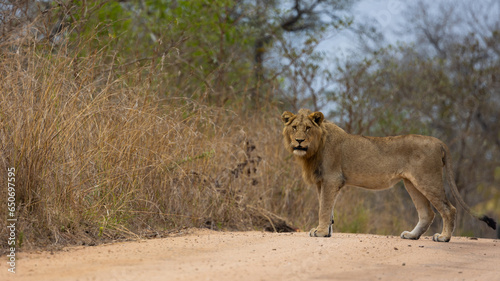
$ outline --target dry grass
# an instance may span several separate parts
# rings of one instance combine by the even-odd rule
[[[6,179],[6,168],[16,167],[18,238],[22,237],[24,245],[33,246],[37,245],[92,244],[101,239],[147,235],[165,230],[189,226],[199,227],[243,229],[262,228],[267,224],[265,212],[270,211],[293,219],[298,226],[311,224],[311,218],[301,215],[304,209],[312,211],[314,207],[314,194],[303,186],[297,167],[282,169],[283,159],[290,165],[291,160],[281,147],[279,111],[271,109],[266,113],[244,117],[232,111],[203,105],[189,98],[171,97],[156,93],[149,77],[153,73],[164,78],[161,84],[167,87],[179,83],[148,63],[130,67],[118,73],[111,71],[114,60],[103,53],[95,52],[83,57],[63,46],[56,49],[34,41],[26,40],[1,54],[0,109],[2,151],[0,164],[2,178]],[[1,197],[6,199],[6,190],[1,189]],[[6,208],[1,208],[2,217],[6,217]]]

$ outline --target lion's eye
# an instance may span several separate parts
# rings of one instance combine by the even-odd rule
[[[295,132],[297,129],[297,127],[296,126],[292,126],[292,128]]]
[[[312,128],[308,126],[307,126],[306,128],[306,132],[307,132]]]

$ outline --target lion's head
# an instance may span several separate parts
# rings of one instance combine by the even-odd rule
[[[285,147],[296,156],[301,157],[308,158],[316,154],[317,151],[323,143],[323,135],[324,131],[321,125],[324,119],[324,115],[320,112],[312,112],[306,109],[300,109],[296,115],[290,112],[286,111],[282,114],[282,120],[285,125],[283,132]]]

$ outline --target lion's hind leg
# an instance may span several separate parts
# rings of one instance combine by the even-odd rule
[[[412,182],[417,189],[424,195],[441,215],[443,223],[443,228],[441,233],[437,233],[433,236],[433,240],[437,242],[449,242],[451,238],[455,223],[456,209],[449,201],[446,196],[442,180],[442,176],[440,172],[433,175],[427,175],[426,178],[421,178],[414,181],[412,178]]]
[[[445,200],[438,198],[431,199],[431,202],[441,215],[443,220],[443,229],[441,234],[439,233],[434,234],[433,241],[440,242],[449,242],[451,238],[454,228],[456,213],[456,209],[444,196]],[[444,189],[442,194],[444,195]]]
[[[401,238],[407,239],[411,239],[415,240],[419,239],[422,234],[426,232],[432,223],[435,215],[431,207],[430,201],[413,185],[411,181],[404,179],[404,183],[405,187],[410,195],[418,213],[419,220],[417,224],[411,232],[405,231],[401,233]]]

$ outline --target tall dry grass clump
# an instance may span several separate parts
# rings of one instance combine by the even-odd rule
[[[147,63],[137,64],[122,69],[106,52],[83,52],[64,46],[56,46],[31,39],[21,39],[1,52],[0,63],[1,177],[6,180],[7,167],[16,167],[16,195],[18,226],[18,243],[31,246],[53,244],[92,244],[101,239],[150,235],[166,230],[188,226],[216,228],[251,229],[276,228],[275,222],[280,220],[276,215],[295,217],[294,223],[301,225],[310,224],[314,217],[304,216],[303,211],[315,212],[314,193],[304,188],[297,169],[281,147],[279,110],[244,117],[232,111],[204,105],[188,98],[173,97],[155,92],[150,76],[163,77],[162,85],[179,83],[173,78],[169,81],[168,71]],[[0,208],[2,217],[7,217],[6,208]],[[6,189],[1,189],[0,196],[6,199]],[[290,165],[283,170],[283,158]],[[2,227],[0,233],[5,234],[6,228]]]

